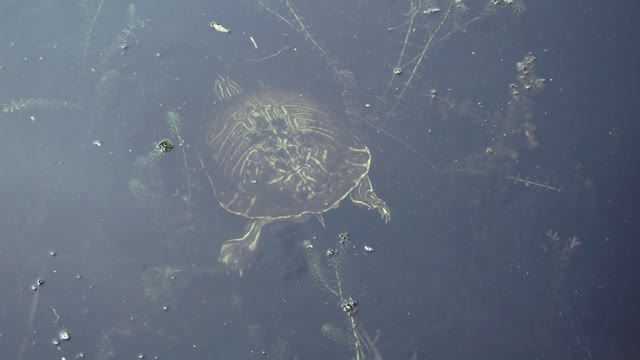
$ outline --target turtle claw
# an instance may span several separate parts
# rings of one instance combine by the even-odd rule
[[[379,212],[381,217],[385,223],[385,224],[391,221],[391,215],[390,210],[386,205],[386,203],[382,202],[384,206],[380,207],[376,207]]]
[[[243,241],[234,239],[235,240],[230,240],[224,243],[221,250],[219,261],[226,266],[228,274],[237,273],[241,278],[243,275],[243,270],[250,267],[248,260],[252,251]]]
[[[368,176],[364,176],[358,185],[350,192],[350,197],[353,202],[369,209],[376,209],[385,223],[388,223],[391,219],[391,212],[385,201],[377,196],[374,191],[370,180]]]
[[[250,268],[250,264],[249,261],[253,252],[256,248],[260,235],[261,228],[266,224],[272,221],[263,219],[261,220],[256,219],[248,224],[247,226],[245,235],[240,238],[226,241],[222,246],[219,259],[227,268],[227,273],[237,273],[242,277],[244,269]]]

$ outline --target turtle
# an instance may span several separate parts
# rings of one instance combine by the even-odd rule
[[[324,226],[323,213],[336,208],[348,196],[354,204],[377,210],[385,224],[390,221],[391,213],[385,201],[377,196],[368,175],[371,163],[371,151],[359,138],[346,129],[345,122],[325,108],[295,92],[262,90],[247,95],[237,83],[227,76],[217,76],[214,88],[217,100],[223,110],[208,120],[203,131],[206,157],[202,162],[207,169],[206,174],[221,207],[227,211],[249,219],[243,236],[225,241],[220,252],[219,261],[231,269],[239,271],[241,276],[246,255],[256,249],[262,228],[269,223],[286,220],[297,222],[305,221],[315,215]]]

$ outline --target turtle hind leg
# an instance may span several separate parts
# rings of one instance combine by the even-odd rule
[[[222,246],[219,258],[219,261],[226,265],[230,272],[238,272],[241,277],[243,273],[243,269],[248,268],[250,264],[248,262],[251,253],[256,250],[262,227],[272,221],[271,220],[255,219],[246,226],[246,232],[241,238],[227,240]]]
[[[369,177],[365,175],[354,189],[350,193],[351,200],[356,204],[364,206],[370,209],[377,209],[385,223],[389,222],[391,218],[390,210],[385,201],[379,198],[375,193]]]

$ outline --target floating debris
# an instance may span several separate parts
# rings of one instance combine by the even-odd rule
[[[171,151],[174,147],[173,143],[169,140],[168,139],[164,139],[157,144],[156,147],[162,151],[160,152],[167,152]]]
[[[373,252],[374,250],[374,248],[366,245],[364,245],[364,250],[369,253]]]
[[[350,297],[344,301],[341,305],[342,309],[350,315],[354,315],[357,311],[357,307],[358,303],[352,298]]]
[[[226,28],[219,23],[215,21],[214,21],[210,23],[211,28],[219,32],[225,33],[229,33],[231,32],[230,29]]]
[[[40,286],[44,285],[45,282],[44,279],[40,278],[38,278],[35,283],[30,286],[31,290],[36,291]]]
[[[258,46],[255,40],[251,35],[249,38],[253,45],[255,49],[258,49]]]
[[[103,146],[103,142],[100,140],[97,139],[93,141],[92,144],[97,147],[101,147]]]
[[[63,341],[68,341],[70,338],[70,333],[66,330],[64,329],[59,332],[59,339]]]

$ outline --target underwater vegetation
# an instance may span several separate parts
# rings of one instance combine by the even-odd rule
[[[358,360],[373,359],[382,359],[380,352],[377,348],[375,340],[370,339],[359,319],[358,311],[359,307],[358,301],[349,296],[344,284],[345,280],[341,270],[341,263],[347,260],[348,253],[352,246],[350,237],[348,233],[341,233],[338,237],[336,247],[327,249],[324,260],[313,241],[307,240],[303,241],[308,268],[312,276],[323,290],[327,292],[337,300],[343,313],[345,314],[346,326],[332,323],[326,323],[321,326],[321,333],[329,340],[347,348],[354,354],[349,358]]]

